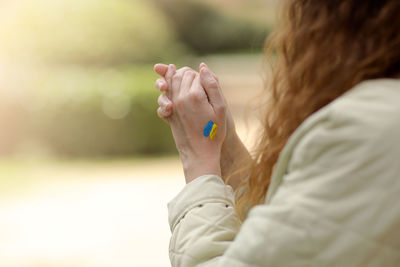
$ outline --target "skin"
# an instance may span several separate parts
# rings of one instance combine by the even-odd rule
[[[217,77],[206,64],[201,63],[198,72],[186,67],[176,70],[175,65],[155,64],[154,71],[161,76],[156,82],[156,86],[162,93],[158,99],[159,107],[157,111],[158,116],[170,124],[171,128],[183,165],[187,183],[199,176],[206,174],[218,174],[224,179],[232,169],[238,167],[242,160],[251,160],[250,155],[237,134],[232,116],[226,105]],[[203,136],[203,128],[210,119],[214,121],[219,126],[216,138],[212,140]],[[246,175],[240,172],[229,179],[229,183],[235,190]]]

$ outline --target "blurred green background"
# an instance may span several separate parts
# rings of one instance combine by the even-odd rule
[[[246,103],[262,90],[261,59],[264,40],[274,26],[277,0],[1,0],[0,5],[0,262],[0,267],[89,266],[169,266],[168,253],[169,231],[166,205],[181,189],[184,184],[182,169],[169,126],[156,116],[158,92],[154,85],[157,75],[153,73],[153,65],[160,62],[174,63],[179,67],[186,65],[196,68],[204,60],[218,76],[241,138],[246,137],[244,118],[246,111]],[[250,120],[248,126],[253,129],[257,120]]]
[[[259,11],[261,6],[268,6],[262,1],[233,1],[139,0],[20,0],[0,2],[0,155],[37,155],[71,157],[98,157],[166,154],[175,152],[175,147],[168,126],[156,117],[157,97],[154,82],[157,77],[152,70],[153,63],[163,62],[196,66],[201,56],[213,54],[260,53],[271,24],[270,17]]]

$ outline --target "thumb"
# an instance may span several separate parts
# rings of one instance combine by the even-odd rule
[[[205,66],[201,68],[200,73],[200,82],[208,96],[210,104],[211,104],[216,112],[221,108],[224,108],[225,106],[224,98],[221,91],[219,84],[215,76],[208,67]]]

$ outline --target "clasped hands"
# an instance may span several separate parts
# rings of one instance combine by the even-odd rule
[[[248,157],[248,153],[236,133],[234,122],[231,114],[227,108],[225,99],[222,93],[217,76],[212,72],[206,64],[202,63],[199,67],[199,73],[188,67],[177,70],[175,65],[155,64],[154,71],[162,77],[156,80],[156,86],[162,93],[158,99],[159,107],[157,111],[159,117],[169,124],[182,162],[187,184],[201,175],[210,174],[215,174],[223,177],[232,170],[238,158],[244,155]],[[203,127],[211,120],[218,125],[218,132],[212,141],[203,135]],[[240,176],[230,182],[233,187],[237,186],[240,181]]]

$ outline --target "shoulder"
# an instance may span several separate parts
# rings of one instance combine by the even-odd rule
[[[400,80],[380,79],[363,82],[313,116],[301,126],[294,135],[295,140],[296,136],[300,136],[292,146],[294,147],[289,168],[295,168],[319,159],[321,155],[325,156],[320,159],[325,161],[320,163],[329,165],[333,162],[344,163],[348,160],[365,159],[380,155],[384,158],[389,158],[393,153],[400,157],[400,148],[398,141],[400,134]]]
[[[296,180],[297,176],[285,174],[297,172],[303,174],[303,177],[316,177],[324,174],[329,175],[330,171],[337,171],[345,169],[359,173],[368,168],[386,173],[400,164],[395,164],[396,159],[400,158],[400,106],[400,80],[392,79],[377,79],[363,82],[345,94],[311,116],[295,131],[282,151],[271,180],[271,184],[266,200],[270,199],[284,179],[288,180]]]
[[[338,99],[327,106],[330,122],[337,128],[344,128],[358,132],[362,130],[369,130],[368,132],[364,132],[362,136],[372,137],[376,134],[383,134],[386,132],[400,129],[398,122],[400,118],[400,79],[377,79],[363,82]]]

